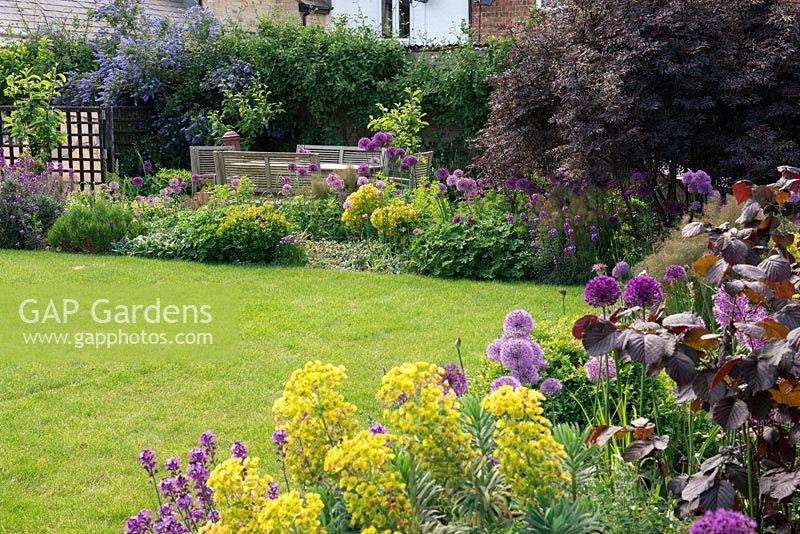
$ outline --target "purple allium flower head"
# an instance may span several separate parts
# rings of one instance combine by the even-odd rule
[[[340,191],[344,189],[344,182],[342,178],[338,174],[334,173],[331,173],[327,176],[326,181],[327,185],[334,191]]]
[[[531,341],[527,339],[515,338],[505,339],[500,348],[500,361],[509,369],[525,368],[534,366],[534,351]]]
[[[505,318],[503,324],[503,329],[505,337],[509,338],[514,337],[521,337],[528,338],[535,326],[535,322],[527,311],[522,309],[517,309],[508,313]]]
[[[451,390],[455,393],[457,397],[461,397],[467,390],[467,378],[465,373],[457,363],[452,363],[444,366],[443,383]]]
[[[616,375],[616,371],[615,360],[609,356],[606,355],[601,357],[595,356],[588,360],[585,365],[585,368],[588,379],[593,382],[605,379],[607,370],[609,378],[613,379]]]
[[[290,196],[292,193],[292,189],[293,191],[292,185],[288,183],[284,184],[283,183],[281,190],[281,194],[285,196]]]
[[[486,351],[486,355],[489,360],[494,361],[500,361],[500,350],[504,341],[501,337],[493,341],[487,345]]]
[[[144,449],[139,455],[138,459],[142,466],[151,476],[155,473],[156,467],[155,452],[150,449]]]
[[[358,140],[357,145],[358,147],[362,149],[366,149],[367,145],[371,143],[372,142],[370,138],[366,137],[363,137]]]
[[[375,185],[375,187],[379,190],[383,190],[386,186],[385,182],[382,180],[378,180]]]
[[[368,164],[364,163],[361,164],[357,166],[357,175],[361,177],[368,176],[370,172],[370,168]]]
[[[744,294],[739,294],[734,298],[725,291],[724,287],[719,287],[713,298],[713,313],[717,323],[723,328],[732,322],[744,322],[755,323],[764,319],[769,316],[769,312],[761,305],[753,305]],[[767,344],[767,340],[750,337],[741,330],[736,330],[737,341],[753,349],[762,348]]]
[[[618,283],[613,277],[605,275],[593,277],[586,285],[584,291],[584,299],[587,304],[594,307],[603,307],[613,305],[618,301],[621,291]]]
[[[501,376],[493,381],[491,385],[491,391],[493,392],[499,389],[504,386],[511,386],[514,390],[522,386],[522,385],[518,379],[512,376]]]
[[[458,180],[458,178],[454,175],[448,175],[446,179],[446,185],[451,187],[456,185]]]
[[[370,182],[369,178],[365,176],[359,176],[357,180],[356,185],[359,187],[363,185],[369,184]]]
[[[459,224],[463,219],[463,217],[459,214],[458,214],[453,217],[452,222],[454,224]]]
[[[690,210],[698,212],[702,210],[702,205],[700,201],[692,201],[690,204]]]
[[[418,158],[412,155],[410,155],[404,158],[402,163],[405,164],[410,167],[418,164]]]
[[[134,176],[131,180],[132,185],[138,187],[142,185],[144,181],[143,178],[139,176]]]
[[[179,470],[181,466],[181,462],[180,458],[176,457],[172,457],[168,459],[164,463],[165,470],[169,471],[174,473]]]
[[[380,423],[376,421],[375,421],[370,424],[369,429],[368,429],[370,433],[375,434],[387,434],[387,430],[385,426]]]
[[[687,274],[685,269],[682,265],[672,264],[667,267],[664,276],[664,282],[669,283],[679,282],[683,282],[687,280]]]
[[[246,446],[241,442],[234,442],[231,448],[231,458],[238,458],[243,459],[247,458],[248,452]]]
[[[448,169],[443,167],[438,169],[437,169],[434,174],[435,178],[441,181],[446,180],[450,174]]]
[[[116,181],[110,181],[108,185],[110,190],[115,191],[119,189],[119,183]]]
[[[546,395],[550,395],[559,393],[562,389],[563,385],[558,379],[554,378],[547,378],[541,383],[540,388],[541,393]]]
[[[196,184],[200,182],[201,181],[201,177],[199,174],[195,173],[194,172],[191,176],[191,182],[194,184]]]
[[[143,163],[143,172],[146,176],[146,174],[150,174],[153,170],[153,165],[151,161],[146,159]]]
[[[230,186],[235,189],[239,187],[241,184],[241,180],[238,178],[234,178],[230,180]]]
[[[345,201],[343,204],[343,209],[351,209],[354,207],[354,203],[351,201]]]
[[[319,170],[319,167],[314,163],[309,163],[307,167],[307,170],[310,172],[315,172]]]
[[[747,516],[735,511],[723,509],[707,510],[703,516],[692,523],[690,529],[690,534],[756,534],[757,525],[755,521]]]
[[[713,191],[713,187],[710,176],[705,171],[700,170],[693,172],[691,170],[683,173],[681,179],[686,187],[688,192],[694,194],[709,195]]]
[[[296,172],[297,172],[298,175],[303,176],[307,176],[309,173],[309,169],[306,167],[298,167]]]
[[[663,301],[663,293],[660,284],[655,278],[649,276],[641,275],[633,278],[627,283],[623,297],[624,302],[630,306],[638,306],[648,309],[658,305]]]
[[[616,264],[612,270],[612,276],[618,280],[624,278],[628,276],[630,272],[630,267],[628,263],[624,261],[621,261]]]

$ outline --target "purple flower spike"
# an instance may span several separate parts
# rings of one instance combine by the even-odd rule
[[[150,476],[153,476],[156,470],[155,452],[150,449],[144,449],[140,454],[138,458],[143,468],[147,471]]]
[[[248,452],[246,447],[243,443],[239,442],[235,442],[231,448],[231,458],[236,458],[243,459],[247,458]]]
[[[369,432],[373,434],[386,434],[387,430],[385,426],[378,422],[372,422],[369,427]]]

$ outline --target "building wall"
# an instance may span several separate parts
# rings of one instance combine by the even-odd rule
[[[298,8],[298,0],[203,0],[203,6],[207,8],[219,18],[225,20],[235,20],[247,28],[254,28],[259,18],[266,16],[274,16],[278,19],[301,23],[302,18]],[[325,24],[325,17],[320,15],[310,15],[307,20],[308,24]]]
[[[430,0],[426,3],[422,2],[412,2],[410,10],[411,22],[410,37],[406,42],[410,45],[443,44],[451,44],[466,38],[460,27],[469,20],[469,0]],[[333,0],[333,6],[332,17],[346,16],[349,24],[367,24],[380,31],[382,22],[382,0]],[[399,9],[397,0],[395,0],[395,13]]]
[[[509,34],[530,16],[532,6],[540,4],[535,0],[494,0],[491,5],[472,4],[472,15],[471,26],[473,40],[477,42],[485,42],[488,37],[501,37]]]

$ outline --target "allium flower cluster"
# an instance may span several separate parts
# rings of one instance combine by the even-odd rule
[[[681,179],[688,192],[692,194],[710,195],[714,190],[710,176],[705,171],[699,170],[695,172],[691,171],[687,171],[683,173]]]
[[[755,305],[743,294],[739,294],[734,298],[725,291],[724,287],[719,287],[716,292],[713,299],[713,314],[718,324],[723,328],[731,323],[742,322],[756,323],[768,317],[769,313],[766,308],[759,304]],[[753,350],[763,347],[767,344],[766,340],[754,338],[737,329],[736,334],[737,341]]]
[[[337,173],[331,173],[327,176],[326,181],[327,185],[334,191],[342,191],[345,185],[343,180]]]
[[[757,525],[754,520],[738,512],[724,509],[713,510],[706,511],[704,515],[692,523],[690,529],[690,534],[756,534]]]
[[[613,267],[612,272],[612,277],[618,280],[621,280],[629,276],[630,272],[630,267],[628,263],[624,261],[620,261]]]
[[[621,289],[614,277],[604,275],[593,277],[586,285],[584,291],[584,299],[587,304],[594,307],[604,307],[616,304],[621,294]]]
[[[687,274],[685,269],[682,265],[672,264],[667,267],[664,276],[664,282],[666,283],[685,282],[687,279]]]
[[[601,381],[606,379],[607,375],[609,379],[613,379],[616,375],[616,369],[615,360],[606,354],[605,356],[595,356],[588,360],[585,365],[585,369],[588,379],[593,382]]]
[[[660,284],[655,278],[645,275],[641,275],[633,278],[627,283],[623,297],[624,302],[630,306],[638,306],[647,309],[652,308],[660,304],[663,300],[663,293]]]
[[[530,386],[540,382],[540,372],[550,367],[539,344],[530,338],[535,324],[530,314],[526,310],[518,309],[508,313],[503,322],[503,336],[493,341],[487,346],[486,353],[488,359],[500,362],[510,372],[510,376],[497,379],[491,386],[495,388],[505,384],[517,387],[521,385]],[[550,382],[548,388],[554,383]]]
[[[461,397],[467,390],[467,379],[466,374],[459,364],[455,363],[451,363],[443,366],[443,383],[446,387],[446,393],[452,391],[457,397]]]
[[[374,134],[372,138],[364,137],[360,138],[357,144],[358,147],[369,152],[373,152],[391,144],[394,139],[392,134],[388,132],[383,132],[379,131]]]

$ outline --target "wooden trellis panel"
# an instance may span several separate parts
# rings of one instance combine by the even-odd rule
[[[140,137],[148,132],[148,110],[144,108],[124,107],[113,108],[93,107],[59,107],[64,113],[65,123],[61,128],[68,136],[62,146],[52,152],[51,161],[73,171],[73,181],[78,188],[91,190],[104,181],[108,174],[114,171],[115,161],[127,151],[132,150]],[[20,157],[25,146],[8,134],[2,120],[6,116],[15,108],[11,106],[0,106],[0,146],[6,159],[12,162]]]

